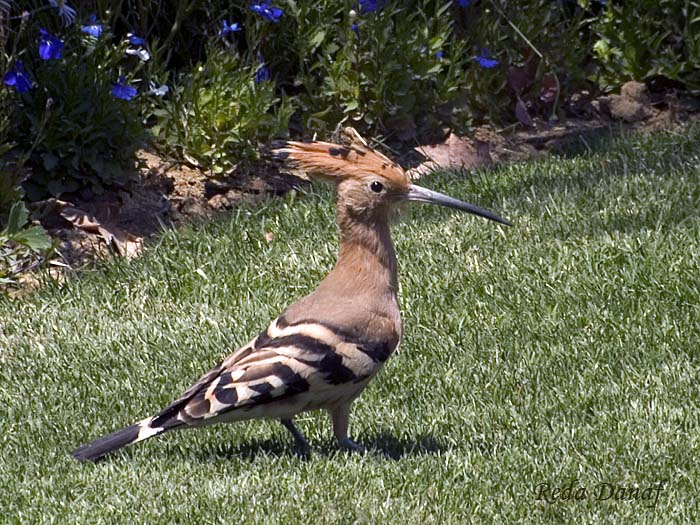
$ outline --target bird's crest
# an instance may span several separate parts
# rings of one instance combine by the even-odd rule
[[[354,128],[346,127],[339,134],[340,144],[334,143],[317,141],[308,143],[291,141],[286,143],[274,152],[278,158],[286,159],[293,168],[314,177],[331,182],[338,182],[343,179],[351,178],[362,179],[372,175],[382,177],[398,186],[408,186],[409,180],[404,170],[397,164],[381,153],[370,147]]]

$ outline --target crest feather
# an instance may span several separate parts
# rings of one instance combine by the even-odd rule
[[[373,175],[380,176],[400,185],[408,184],[408,179],[404,169],[381,153],[371,148],[353,128],[345,128],[341,137],[342,144],[316,141],[308,143],[291,141],[276,149],[274,153],[280,158],[286,159],[293,167],[315,177],[328,181],[335,181],[346,178],[363,178]]]

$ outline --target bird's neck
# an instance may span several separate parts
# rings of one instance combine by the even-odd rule
[[[338,222],[340,230],[340,247],[338,260],[330,276],[333,280],[341,279],[360,294],[368,292],[381,295],[389,294],[395,298],[398,287],[397,280],[397,263],[395,250],[391,239],[387,212],[381,211],[372,217],[356,216],[346,212],[338,211]]]

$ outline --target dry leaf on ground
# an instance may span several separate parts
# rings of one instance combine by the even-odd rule
[[[115,226],[103,224],[95,217],[77,207],[67,206],[60,211],[61,216],[70,222],[76,227],[86,232],[100,235],[107,245],[114,249],[119,255],[128,259],[132,259],[136,257],[140,254],[143,242],[143,238],[135,236],[129,233],[123,231]]]
[[[438,144],[424,145],[413,148],[419,153],[425,156],[428,160],[408,172],[413,177],[421,176],[431,171],[442,168],[463,169],[473,169],[493,165],[490,153],[490,143],[456,135],[451,133],[445,141]]]

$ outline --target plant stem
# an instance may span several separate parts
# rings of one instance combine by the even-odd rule
[[[556,84],[556,94],[550,119],[556,119],[556,111],[559,101],[561,90],[561,86],[554,67],[548,59],[522,32],[506,14],[500,6],[495,0],[490,0],[491,4],[501,17],[507,22],[517,35],[521,37],[525,42],[545,64],[550,69]]]

